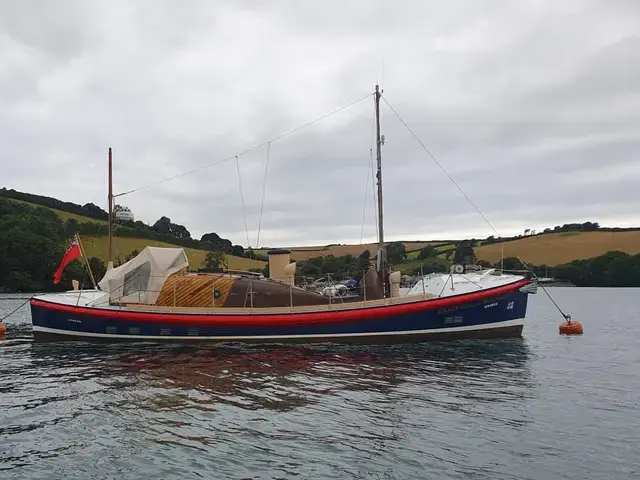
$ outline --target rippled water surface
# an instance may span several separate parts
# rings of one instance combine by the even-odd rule
[[[328,345],[257,347],[198,345],[95,345],[79,343],[33,344],[27,307],[7,320],[8,338],[0,344],[0,478],[327,478],[640,479],[640,289],[550,289],[556,300],[586,326],[583,337],[561,337],[557,332],[559,316],[542,292],[532,297],[523,339],[386,346],[349,347]],[[0,318],[24,301],[0,295]]]

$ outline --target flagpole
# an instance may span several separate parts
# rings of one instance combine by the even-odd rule
[[[79,233],[76,233],[75,235],[79,245],[81,252],[82,255],[85,260],[86,265],[92,282],[95,289],[97,289],[97,284],[94,277],[89,261],[88,257],[86,256],[86,252],[83,245],[82,241],[81,241]]]

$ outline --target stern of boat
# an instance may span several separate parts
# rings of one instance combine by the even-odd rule
[[[77,320],[66,314],[62,313],[57,306],[76,307],[99,306],[106,306],[109,302],[109,297],[108,293],[98,290],[72,290],[64,292],[44,294],[34,296],[30,301],[30,306],[33,330],[34,337],[38,338],[47,337],[59,333],[78,329],[74,324]]]

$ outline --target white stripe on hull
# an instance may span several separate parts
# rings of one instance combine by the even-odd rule
[[[33,332],[83,337],[152,340],[201,340],[224,341],[261,340],[273,340],[329,338],[370,337],[410,335],[443,334],[470,331],[488,330],[507,327],[524,326],[523,319],[505,321],[469,326],[451,327],[434,329],[399,331],[379,332],[337,333],[282,335],[235,336],[174,336],[170,335],[158,336],[113,334],[86,332],[50,328],[33,325]]]

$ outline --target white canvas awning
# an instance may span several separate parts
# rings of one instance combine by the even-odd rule
[[[183,248],[146,247],[138,256],[118,267],[108,270],[103,278],[98,284],[103,291],[109,292],[111,302],[126,303],[155,304],[163,285],[169,276],[181,270],[189,265],[187,256]]]

